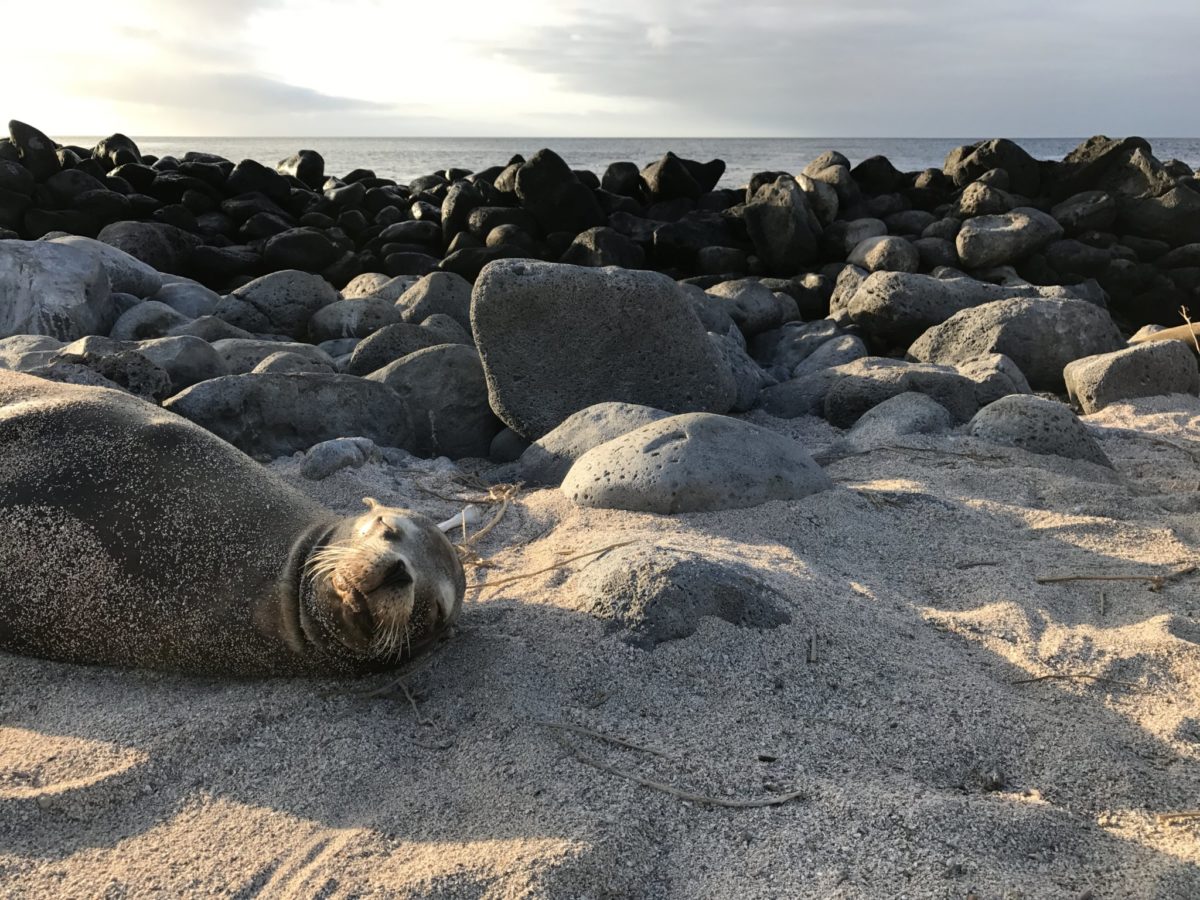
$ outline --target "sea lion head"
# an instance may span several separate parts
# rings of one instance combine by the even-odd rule
[[[323,634],[339,643],[339,654],[388,665],[412,657],[426,649],[458,616],[465,591],[465,576],[455,548],[431,520],[408,509],[387,507],[370,497],[364,499],[368,513],[340,521],[309,553],[302,569],[301,614],[307,633],[318,623]]]

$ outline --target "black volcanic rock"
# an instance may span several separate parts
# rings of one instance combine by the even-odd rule
[[[561,262],[573,265],[597,267],[608,266],[618,266],[630,269],[639,269],[645,267],[645,254],[641,247],[625,236],[608,227],[595,227],[579,234],[561,257]]]
[[[606,169],[601,180],[601,188],[605,191],[633,199],[640,202],[644,199],[644,188],[639,168],[635,163],[626,161],[611,163]]]
[[[559,231],[577,234],[589,228],[606,224],[606,218],[592,192],[580,182],[563,160],[551,150],[543,148],[517,170],[516,191],[522,206],[532,214],[545,234]]]
[[[61,168],[57,152],[57,144],[38,129],[17,120],[10,120],[9,127],[10,138],[17,151],[19,160],[33,175],[36,180],[43,181]]]
[[[229,174],[225,184],[225,192],[231,196],[255,192],[262,193],[276,203],[286,203],[290,193],[290,185],[278,172],[250,159],[240,161]]]
[[[112,167],[128,164],[138,164],[141,159],[141,153],[135,142],[124,134],[117,133],[101,140],[93,149],[92,154],[93,158],[103,161]]]
[[[450,186],[441,207],[441,226],[443,243],[448,244],[459,232],[467,230],[469,217],[472,211],[485,205],[485,199],[480,189],[465,181],[457,181]]]
[[[892,193],[902,186],[904,177],[885,156],[877,155],[865,159],[851,170],[851,175],[865,193],[874,195]]]
[[[279,162],[276,168],[282,174],[294,176],[301,182],[314,190],[320,190],[325,179],[325,165],[324,160],[320,153],[312,150],[302,149],[295,154]]]
[[[948,154],[943,166],[943,173],[958,187],[965,187],[990,170],[1003,169],[1008,175],[1010,184],[1007,189],[1026,198],[1038,197],[1041,189],[1041,180],[1038,162],[1016,143],[1007,139],[994,139],[973,144],[957,147]]]
[[[129,221],[110,224],[100,231],[98,239],[131,255],[161,272],[185,274],[188,269],[192,254],[200,244],[200,240],[192,234],[167,224]]]
[[[652,202],[668,201],[683,198],[695,200],[704,192],[682,160],[669,150],[661,159],[642,170],[641,177]]]
[[[325,233],[315,228],[299,227],[280,232],[267,240],[263,252],[263,258],[270,269],[295,269],[308,272],[320,272],[340,257],[341,253]]]

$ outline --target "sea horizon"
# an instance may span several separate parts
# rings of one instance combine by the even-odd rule
[[[301,149],[317,150],[326,161],[326,174],[340,176],[360,167],[404,183],[422,175],[451,168],[481,169],[504,164],[517,153],[527,157],[545,146],[558,152],[574,169],[590,169],[600,176],[609,163],[628,159],[645,166],[669,150],[681,156],[701,160],[722,158],[727,168],[719,186],[735,188],[746,183],[754,173],[764,171],[799,171],[812,159],[829,149],[844,153],[853,165],[876,154],[886,156],[899,170],[908,171],[942,167],[947,154],[957,146],[1004,135],[928,137],[652,137],[630,137],[476,136],[378,137],[273,136],[129,135],[143,152],[160,156],[196,151],[218,154],[235,161],[248,158],[272,165]],[[1180,159],[1194,169],[1200,165],[1200,137],[1147,137],[1159,159]],[[1088,136],[1010,138],[1038,159],[1061,159]],[[89,146],[107,135],[74,135],[54,138],[61,143]]]

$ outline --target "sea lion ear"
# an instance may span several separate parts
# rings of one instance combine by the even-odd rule
[[[371,510],[372,510],[383,505],[379,501],[372,497],[363,497],[362,502]]]

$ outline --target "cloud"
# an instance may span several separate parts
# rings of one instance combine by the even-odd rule
[[[20,83],[0,83],[0,106],[40,122],[39,109],[59,109],[59,121],[105,121],[130,132],[388,134],[811,136],[1063,136],[1101,132],[1161,135],[1184,130],[1200,68],[1194,48],[1200,33],[1193,0],[1143,0],[1134,9],[1124,0],[930,0],[909,4],[869,0],[608,0],[601,6],[582,0],[506,0],[503,17],[494,16],[494,0],[457,0],[444,6],[377,0],[133,0],[120,23],[94,17],[89,0],[61,0],[55,5],[17,5],[12,30],[29,38],[10,47],[10,69],[24,73]]]
[[[1150,0],[1133,13],[1113,0],[1048,4],[1038,0],[1018,0],[999,6],[960,0],[932,0],[907,8],[891,3],[799,2],[744,2],[732,11],[716,3],[650,3],[623,10],[619,0],[605,12],[587,11],[587,22],[531,29],[501,49],[516,64],[554,77],[561,90],[602,90],[611,95],[654,104],[654,111],[637,124],[705,134],[838,135],[1053,135],[1132,130],[1175,130],[1190,86],[1200,74],[1193,48],[1198,30],[1182,2]]]
[[[253,73],[233,72],[214,72],[195,75],[179,74],[157,75],[151,78],[134,75],[102,83],[102,91],[118,102],[173,108],[183,108],[235,116],[316,116],[330,113],[386,111],[390,106],[350,97],[331,96],[314,90],[277,81]]]

